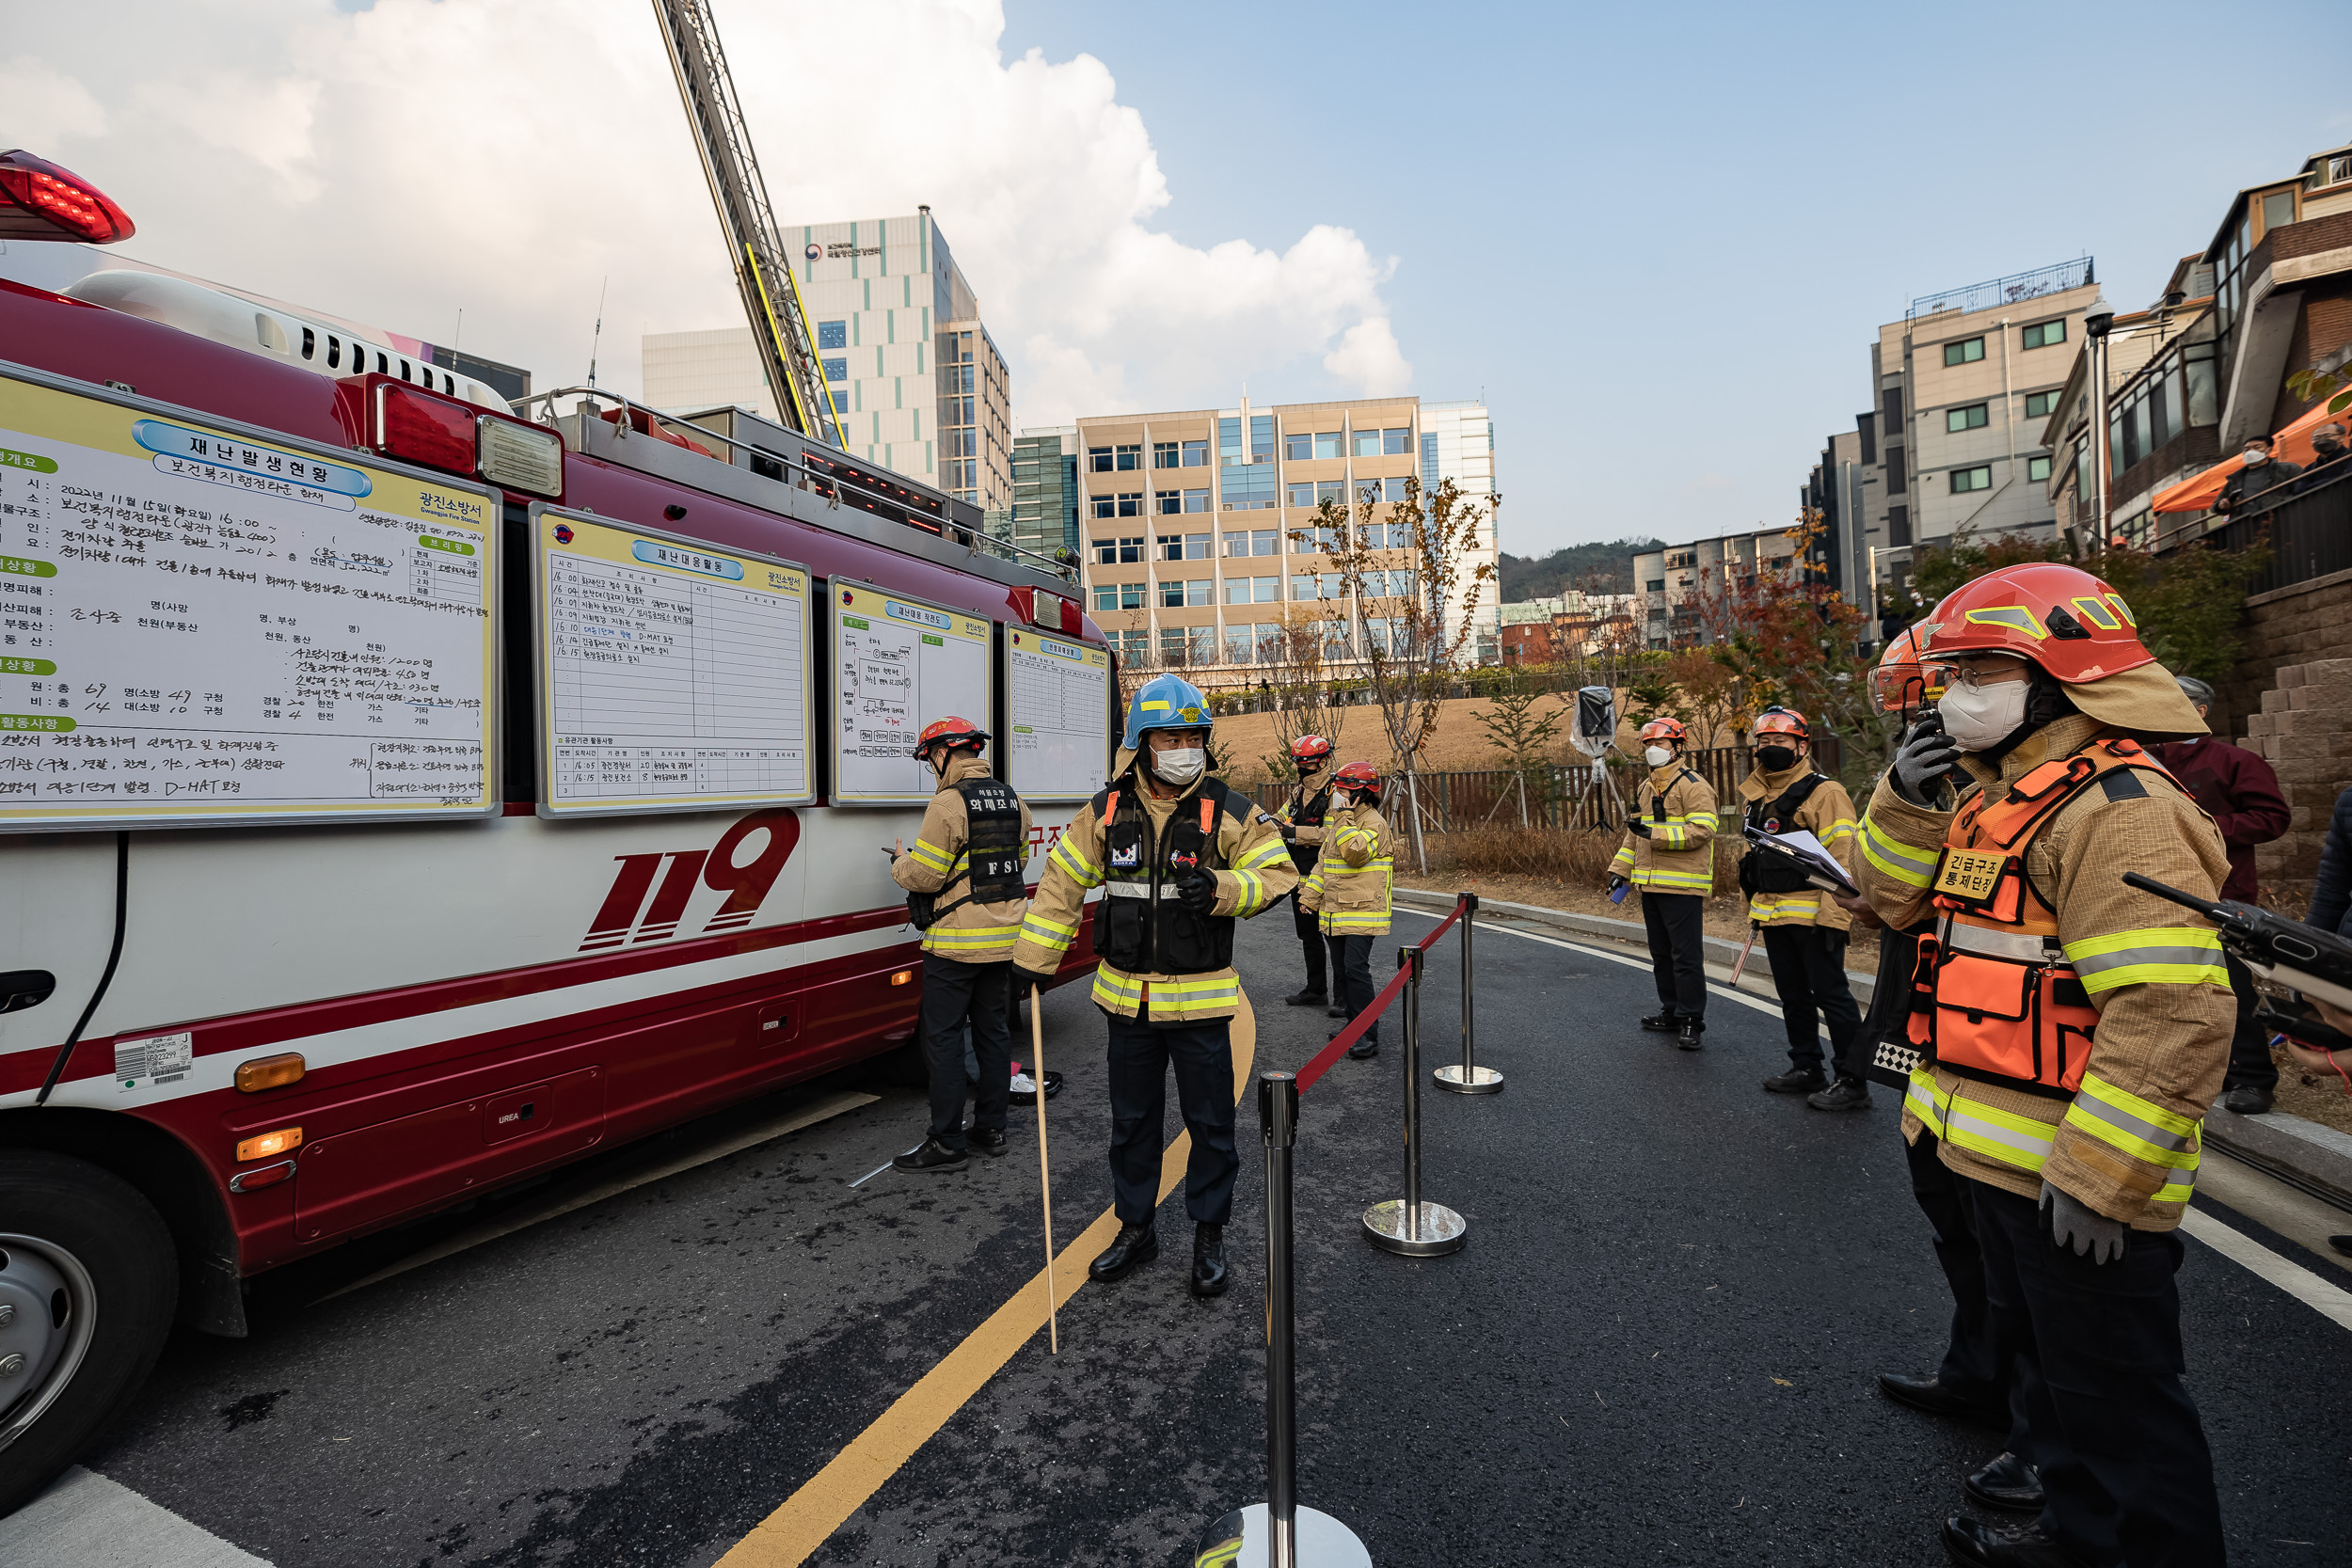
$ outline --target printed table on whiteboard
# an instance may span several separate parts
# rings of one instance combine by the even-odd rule
[[[491,701],[495,591],[488,529],[496,505],[488,494],[278,439],[245,436],[208,423],[0,375],[0,827],[17,830],[183,821],[278,821],[485,814],[493,809],[483,741]]]
[[[833,586],[838,706],[834,799],[844,801],[927,801],[937,786],[934,777],[911,752],[923,726],[953,714],[985,727],[993,709],[992,621],[838,579]]]
[[[1014,627],[1008,634],[1010,784],[1026,798],[1039,800],[1085,799],[1104,784],[1108,762],[1110,658],[1106,649]]]
[[[538,515],[545,752],[549,775],[542,814],[715,808],[748,803],[792,803],[811,800],[807,740],[809,716],[808,574],[787,563],[551,512]]]

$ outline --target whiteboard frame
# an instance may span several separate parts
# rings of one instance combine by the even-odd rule
[[[538,755],[536,815],[546,820],[726,812],[778,806],[807,806],[818,800],[817,728],[823,722],[822,704],[814,684],[816,635],[812,625],[820,578],[810,567],[785,558],[655,529],[554,503],[533,502],[527,510],[531,551],[532,675]],[[797,795],[760,795],[656,802],[599,802],[578,806],[557,806],[553,800],[554,733],[550,626],[547,617],[548,555],[540,527],[543,518],[551,515],[574,523],[799,572],[804,578],[803,659],[803,715],[807,789]]]
[[[992,644],[999,639],[1007,623],[992,615],[949,605],[858,578],[838,575],[827,579],[825,599],[828,609],[828,649],[827,688],[831,702],[827,758],[830,768],[828,801],[831,806],[897,808],[927,804],[937,792],[936,784],[905,794],[844,796],[842,792],[843,766],[841,748],[843,731],[840,721],[842,646],[840,623],[843,610],[834,590],[848,587],[892,598],[946,615],[989,622]],[[984,722],[993,721],[997,697],[998,659],[993,657],[982,659],[982,669],[991,684]]]
[[[274,448],[307,453],[342,467],[356,467],[439,486],[483,500],[485,519],[482,536],[485,648],[482,672],[482,802],[458,805],[301,807],[250,813],[220,809],[220,802],[158,812],[96,810],[94,815],[18,817],[0,800],[0,834],[141,830],[341,825],[488,820],[503,815],[500,750],[503,736],[502,673],[504,650],[500,546],[504,497],[498,488],[471,476],[459,476],[386,457],[365,448],[337,447],[201,409],[95,384],[0,358],[0,380],[12,380],[150,416],[183,420]]]
[[[1111,656],[1114,662],[1104,668],[1104,703],[1100,715],[1104,749],[1102,757],[1103,781],[1107,782],[1116,753],[1116,738],[1110,731],[1110,693],[1116,689],[1117,676],[1115,658],[1107,645],[1019,623],[1004,622],[999,675],[1004,700],[1007,732],[999,755],[1000,776],[1025,800],[1041,803],[1068,803],[1089,800],[1103,788],[1103,782],[1080,793],[1032,792],[1017,777],[1009,735],[1015,721],[1012,706],[1011,635],[1015,630],[1038,637],[1048,637]]]

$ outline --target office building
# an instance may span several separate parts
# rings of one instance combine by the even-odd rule
[[[1014,440],[1012,460],[1013,496],[1008,538],[1024,550],[1046,556],[1065,547],[1075,555],[1082,544],[1077,427],[1071,426],[1024,432]]]
[[[795,277],[840,423],[847,451],[991,511],[1012,507],[1009,379],[1005,363],[980,319],[979,304],[926,206],[911,216],[785,227],[794,256]],[[747,325],[647,336],[642,340],[644,401],[660,411],[682,414],[723,404],[739,405],[771,420],[780,418]]]
[[[1857,418],[1857,429],[1830,436],[1800,492],[1801,510],[1816,519],[1822,532],[1820,553],[1827,584],[1852,604],[1868,607],[1879,585],[1881,546],[1874,546],[1868,527],[1878,509],[1872,506],[1880,482],[1874,440],[1873,417],[1867,413]],[[1875,630],[1866,631],[1866,640],[1875,639]]]
[[[1342,671],[1374,640],[1393,650],[1398,597],[1416,594],[1408,525],[1392,523],[1388,507],[1403,499],[1408,476],[1433,490],[1449,478],[1480,507],[1495,488],[1492,421],[1477,403],[1429,404],[1407,397],[1255,406],[1246,397],[1233,408],[1081,418],[1076,428],[1084,578],[1089,610],[1129,666],[1187,669],[1206,688],[1254,683],[1265,674],[1263,650],[1288,620],[1300,616],[1327,626],[1327,659]],[[1369,502],[1375,524],[1393,531],[1361,598],[1352,599],[1330,558],[1311,536],[1325,499]],[[1470,626],[1459,662],[1493,662],[1500,655],[1494,582],[1470,582],[1478,567],[1496,562],[1495,520],[1485,517],[1443,614],[1448,643],[1467,614]]]

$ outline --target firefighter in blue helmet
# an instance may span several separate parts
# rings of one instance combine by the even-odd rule
[[[1047,984],[1076,934],[1089,889],[1104,890],[1093,912],[1092,941],[1099,961],[1091,998],[1106,1013],[1113,1124],[1110,1157],[1120,1231],[1089,1270],[1097,1280],[1116,1280],[1158,1255],[1152,1217],[1157,1207],[1166,1079],[1172,1065],[1182,1114],[1190,1134],[1185,1207],[1197,1225],[1190,1289],[1200,1298],[1223,1294],[1229,1283],[1221,1243],[1238,1167],[1230,1022],[1239,1006],[1240,982],[1232,963],[1234,924],[1285,899],[1299,876],[1277,821],[1207,772],[1210,713],[1204,695],[1181,678],[1164,673],[1142,688],[1130,709],[1113,782],[1079,811],[1052,851],[1014,951],[1017,985]]]

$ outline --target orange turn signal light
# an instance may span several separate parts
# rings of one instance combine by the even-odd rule
[[[303,1128],[295,1126],[277,1130],[239,1141],[235,1148],[235,1160],[241,1163],[285,1154],[299,1147],[303,1137]]]
[[[289,1053],[253,1059],[240,1064],[235,1070],[235,1086],[241,1092],[255,1093],[297,1083],[304,1077],[307,1069],[305,1059],[300,1053]]]
[[[889,978],[889,984],[894,987],[908,985],[914,980],[915,972],[912,968],[892,973]]]

